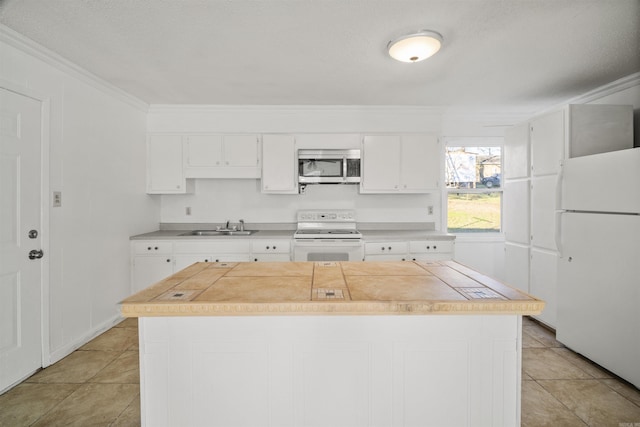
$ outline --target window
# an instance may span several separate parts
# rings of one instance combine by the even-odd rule
[[[464,139],[448,140],[446,145],[445,162],[447,197],[447,231],[451,233],[501,233],[502,189],[501,170],[502,166],[501,147],[498,141],[487,138]]]

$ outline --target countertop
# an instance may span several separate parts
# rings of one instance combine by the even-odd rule
[[[131,236],[129,240],[204,240],[209,239],[213,240],[228,239],[234,240],[243,239],[292,239],[295,230],[261,230],[257,231],[253,234],[245,236],[195,236],[193,235],[181,236],[191,230],[159,230],[153,232]],[[364,241],[414,240],[455,240],[454,235],[432,230],[360,230]]]
[[[524,315],[539,314],[544,307],[544,302],[453,261],[398,262],[306,262],[196,263],[133,295],[123,301],[121,309],[124,317],[187,316],[300,315],[401,315],[424,314],[513,314]]]

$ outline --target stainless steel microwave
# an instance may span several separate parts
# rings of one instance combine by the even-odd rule
[[[299,176],[298,180],[300,184],[354,184],[360,182],[361,161],[360,150],[356,149],[345,150],[329,149],[316,150],[302,149],[298,151],[298,164]]]

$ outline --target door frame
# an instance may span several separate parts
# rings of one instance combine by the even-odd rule
[[[51,97],[34,89],[0,78],[0,87],[11,92],[39,101],[41,105],[41,155],[40,162],[41,170],[40,219],[41,245],[45,255],[41,260],[42,269],[40,286],[41,302],[41,363],[43,368],[51,365],[50,348],[50,334],[49,330],[50,318],[49,296],[50,292],[50,205],[49,200],[50,190],[49,186],[50,180],[49,176],[50,170],[50,153]]]

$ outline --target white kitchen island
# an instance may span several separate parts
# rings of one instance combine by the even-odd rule
[[[141,404],[143,425],[152,426],[496,426],[519,426],[520,407],[521,315],[541,312],[545,303],[481,275],[451,261],[445,262],[198,263],[123,301],[123,315],[139,318],[141,377]]]

